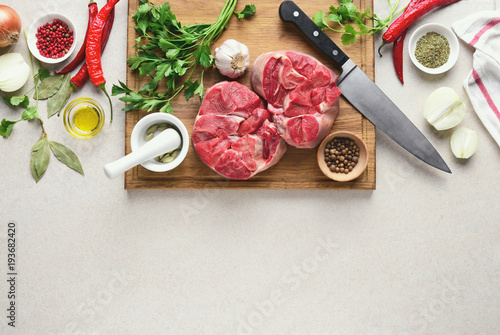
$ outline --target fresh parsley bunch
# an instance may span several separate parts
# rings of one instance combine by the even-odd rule
[[[321,29],[327,28],[338,33],[342,33],[341,40],[344,45],[348,45],[354,43],[358,35],[371,35],[381,30],[389,25],[393,18],[397,16],[404,8],[397,13],[396,10],[400,1],[397,0],[393,6],[389,0],[390,13],[388,17],[384,19],[380,19],[376,14],[372,13],[371,8],[366,9],[364,12],[359,12],[352,0],[337,0],[339,6],[330,5],[328,15],[321,11],[317,12],[313,17],[315,24]],[[374,26],[366,25],[367,20],[372,20]],[[333,22],[330,26],[327,20]]]
[[[139,36],[135,41],[136,45],[137,55],[129,58],[127,62],[131,70],[137,70],[140,76],[148,76],[151,80],[141,87],[139,91],[130,90],[121,80],[118,85],[113,85],[112,95],[125,94],[118,99],[129,104],[123,109],[126,111],[138,109],[150,111],[157,110],[164,112],[172,113],[171,100],[183,91],[187,101],[195,94],[202,98],[204,89],[203,82],[204,71],[213,65],[214,61],[210,48],[220,36],[233,14],[237,15],[238,19],[253,16],[255,12],[255,6],[247,5],[241,13],[234,12],[238,0],[227,0],[216,22],[209,24],[203,24],[181,25],[172,11],[168,2],[159,6],[153,4],[146,0],[140,0],[138,9],[132,17],[136,25],[135,29]],[[165,92],[156,91],[159,83],[164,77],[168,86]]]

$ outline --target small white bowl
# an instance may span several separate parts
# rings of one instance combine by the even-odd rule
[[[143,139],[146,137],[148,128],[156,124],[168,123],[175,129],[177,130],[180,135],[182,143],[181,150],[172,162],[166,163],[158,162],[153,159],[140,164],[145,168],[151,171],[158,172],[163,172],[171,170],[175,168],[183,162],[189,150],[189,135],[187,129],[180,119],[170,114],[158,112],[147,115],[139,120],[132,130],[130,142],[131,148],[132,151],[136,150],[147,142]]]
[[[456,62],[458,58],[459,54],[459,43],[457,38],[453,31],[449,28],[441,24],[429,23],[422,26],[415,30],[410,39],[408,48],[410,57],[415,66],[425,73],[434,74],[440,74],[445,72],[452,68]],[[435,32],[443,36],[448,40],[450,47],[450,54],[447,62],[441,66],[436,68],[429,68],[424,66],[416,59],[415,54],[416,45],[418,40],[429,32]]]
[[[49,64],[55,64],[60,63],[69,58],[75,49],[77,42],[77,32],[73,23],[70,19],[65,16],[61,14],[55,13],[49,13],[41,16],[36,19],[30,26],[28,31],[27,38],[28,47],[33,56],[42,62]],[[69,29],[73,31],[73,43],[70,48],[68,52],[63,57],[59,58],[48,58],[41,55],[36,45],[37,39],[36,35],[38,27],[50,22],[53,22],[56,18],[62,21],[67,24]]]

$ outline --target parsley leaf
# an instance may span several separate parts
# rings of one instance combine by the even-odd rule
[[[255,15],[256,9],[255,5],[251,4],[249,5],[247,4],[241,12],[236,12],[236,11],[233,13],[237,15],[238,20],[250,17]]]
[[[341,40],[344,45],[348,45],[354,43],[356,40],[356,35],[357,33],[355,29],[350,25],[345,25],[345,30],[346,32],[341,36]]]
[[[314,15],[312,19],[315,24],[321,29],[325,28],[329,25],[328,24],[325,19],[325,13],[322,11],[320,11],[315,14]],[[330,17],[329,19],[331,20]]]
[[[173,108],[171,106],[170,102],[167,102],[160,110],[160,112],[164,112],[166,113],[173,114]]]
[[[37,111],[37,107],[29,107],[23,112],[22,117],[23,120],[31,120],[36,119],[34,118],[40,119],[40,117]]]
[[[0,126],[0,135],[4,137],[5,138],[9,137],[12,132],[14,125],[19,121],[14,121],[6,120],[5,118],[1,121]]]
[[[184,85],[186,86],[186,90],[185,88],[184,93],[186,100],[189,100],[194,94],[199,85],[198,82],[187,81]]]
[[[49,71],[48,70],[41,67],[38,70],[37,75],[40,81],[42,81],[47,78],[51,76]]]
[[[358,35],[371,35],[383,29],[389,25],[394,17],[396,17],[404,8],[397,12],[396,11],[400,0],[397,0],[393,6],[389,0],[390,12],[387,18],[381,19],[368,8],[363,12],[359,12],[352,0],[337,0],[339,6],[331,5],[329,8],[329,14],[326,14],[322,11],[318,11],[312,18],[315,24],[321,29],[327,28],[331,30],[342,34],[341,40],[344,45],[348,45],[354,43]],[[372,20],[373,26],[367,24],[366,20]],[[349,22],[355,25],[346,24]],[[332,23],[328,24],[327,20]]]
[[[204,91],[204,87],[203,82],[200,82],[200,83],[194,92],[194,94],[199,96],[201,102],[203,95]]]
[[[194,54],[196,62],[206,68],[207,68],[212,64],[213,58],[210,49],[208,45],[204,45],[197,49]]]
[[[12,97],[3,96],[3,99],[9,104],[16,107],[19,106],[25,108],[27,108],[29,104],[29,100],[28,96],[24,95],[22,96],[10,96]]]
[[[114,96],[119,94],[123,94],[132,92],[132,90],[127,87],[123,82],[119,81],[120,86],[114,85],[113,84],[112,91],[112,95]]]

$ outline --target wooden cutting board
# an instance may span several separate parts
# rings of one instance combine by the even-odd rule
[[[285,156],[274,166],[245,181],[229,180],[215,173],[200,160],[192,147],[183,163],[172,171],[161,173],[151,172],[139,165],[125,173],[125,189],[210,189],[214,188],[237,189],[375,189],[375,127],[352,107],[345,99],[341,96],[340,111],[331,131],[346,130],[359,134],[366,143],[369,151],[368,166],[364,173],[354,181],[342,183],[333,181],[324,176],[317,165],[316,155],[317,149],[299,149],[289,146]],[[281,0],[254,0],[247,2],[240,0],[235,10],[241,11],[246,4],[254,4],[257,10],[254,17],[240,21],[233,15],[227,28],[213,47],[212,51],[227,39],[233,38],[247,45],[250,51],[251,65],[261,53],[280,50],[296,50],[312,55],[339,75],[340,71],[334,63],[311,45],[293,25],[284,23],[279,19],[278,10]],[[177,18],[183,25],[215,22],[224,4],[224,0],[210,2],[198,0],[171,0],[170,6]],[[342,46],[339,33],[326,32],[370,78],[374,80],[374,48],[373,37],[362,37],[350,46]],[[182,97],[172,102],[174,114],[182,120],[190,133],[200,105],[199,98],[193,97],[188,102]],[[296,0],[297,5],[310,17],[320,10],[327,12],[330,4],[337,4],[336,0],[327,1],[309,0]],[[131,15],[135,13],[138,5],[138,0],[129,1],[127,58],[135,54],[134,46],[136,35]],[[126,154],[130,153],[130,136],[134,125],[147,113],[140,111],[131,111],[126,114],[125,138]],[[127,69],[127,85],[131,88],[137,90],[147,81],[139,77],[138,73]],[[205,89],[218,82],[227,79],[219,74],[215,68],[206,72],[204,80]],[[354,0],[360,11],[373,7],[373,0]],[[250,88],[250,69],[238,81]],[[165,1],[159,0],[157,4]]]

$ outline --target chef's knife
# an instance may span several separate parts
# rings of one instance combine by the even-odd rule
[[[446,163],[428,140],[406,116],[385,94],[320,28],[292,1],[286,0],[280,5],[279,12],[281,19],[285,22],[290,22],[296,25],[307,38],[320,50],[342,67],[342,72],[338,78],[337,84],[342,94],[354,107],[377,127],[405,149],[418,158],[430,165],[446,172],[451,173]]]

